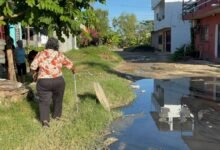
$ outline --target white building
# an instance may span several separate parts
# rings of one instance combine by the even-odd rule
[[[152,33],[152,46],[155,48],[164,52],[170,52],[172,53],[176,51],[176,49],[184,45],[185,44],[189,44],[191,43],[191,39],[190,30],[191,25],[189,21],[183,21],[182,18],[182,0],[151,0],[152,6],[152,8],[154,12],[154,30]]]

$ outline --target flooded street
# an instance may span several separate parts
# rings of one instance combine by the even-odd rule
[[[193,77],[191,78],[182,78],[166,80],[159,80],[147,79],[138,81],[134,84],[139,86],[141,88],[134,90],[137,95],[136,100],[130,105],[122,109],[124,117],[118,119],[112,124],[111,129],[114,132],[110,136],[118,139],[118,141],[109,146],[111,150],[140,150],[144,149],[155,150],[186,150],[190,149],[195,150],[205,150],[209,149],[212,150],[219,149],[220,145],[220,79],[211,77]]]

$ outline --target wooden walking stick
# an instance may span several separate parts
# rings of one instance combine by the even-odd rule
[[[76,80],[76,76],[77,75],[73,74],[74,82],[74,90],[76,103],[77,114],[79,111],[78,104],[79,100],[77,94]]]

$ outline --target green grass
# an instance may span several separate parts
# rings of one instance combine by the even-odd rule
[[[104,89],[106,95],[110,102],[112,107],[115,107],[127,104],[134,99],[134,95],[129,86],[129,81],[121,78],[112,72],[112,70],[116,65],[122,61],[122,59],[114,53],[109,50],[105,47],[89,47],[91,48],[82,49],[78,51],[72,51],[67,53],[66,55],[75,62],[78,72],[76,76],[78,96],[80,100],[79,107],[79,112],[76,111],[76,100],[74,94],[74,87],[73,76],[69,70],[64,69],[64,73],[66,84],[63,107],[63,116],[61,121],[57,121],[51,120],[51,127],[48,129],[43,129],[37,119],[38,111],[37,103],[25,100],[15,104],[10,104],[6,106],[0,106],[0,149],[40,149],[44,150],[55,149],[68,149],[79,150],[90,149],[88,150],[97,149],[102,149],[102,137],[105,130],[113,119],[120,115],[120,112],[115,111],[109,112],[105,111],[100,104],[98,104],[95,96],[95,92],[93,88],[93,82],[98,81]]]

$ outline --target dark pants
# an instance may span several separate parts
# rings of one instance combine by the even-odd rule
[[[39,79],[37,82],[37,90],[39,98],[39,105],[40,117],[40,121],[45,121],[46,119],[49,123],[50,118],[49,116],[50,112],[50,108],[51,98],[53,102],[52,113],[52,118],[61,117],[62,111],[62,104],[65,87],[65,82],[63,78],[64,77],[56,77],[58,78],[46,79]]]
[[[26,70],[26,64],[24,63],[20,63],[22,64],[16,64],[18,73],[19,76],[24,75],[26,75],[27,71]]]

